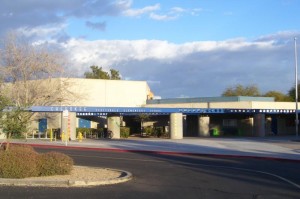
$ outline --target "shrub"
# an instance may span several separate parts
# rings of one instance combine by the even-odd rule
[[[38,170],[37,165],[36,163],[38,158],[38,154],[31,146],[25,145],[13,145],[11,144],[8,150],[3,150],[5,149],[0,150],[0,177],[3,178],[21,178],[38,176],[39,171]]]
[[[31,146],[27,145],[14,145],[10,144],[9,150],[5,150],[5,147],[0,150],[0,178],[21,178],[41,176],[58,175],[62,175],[70,173],[73,167],[73,160],[68,156],[64,154],[56,152],[50,152],[42,154],[38,154]]]
[[[153,127],[149,126],[148,126],[144,128],[144,132],[145,132],[147,136],[153,136],[154,135],[154,131]]]
[[[123,138],[128,138],[130,134],[130,128],[126,127],[120,127],[120,137]]]
[[[40,154],[39,157],[39,164],[38,162],[39,168],[39,175],[41,176],[60,175],[70,174],[71,171],[73,167],[73,159],[66,155],[61,153],[55,152],[47,152],[49,153]]]

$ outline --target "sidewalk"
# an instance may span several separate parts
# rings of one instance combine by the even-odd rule
[[[259,138],[261,137],[242,138],[238,137],[232,138],[185,138],[181,140],[176,140],[152,138],[133,138],[116,140],[104,139],[85,139],[81,142],[75,141],[71,141],[66,144],[61,141],[53,141],[42,139],[12,140],[12,143],[21,143],[42,146],[81,148],[89,149],[90,148],[101,150],[128,151],[141,152],[166,153],[198,155],[209,155],[226,156],[241,157],[248,156],[246,157],[267,158],[289,160],[295,160],[300,162],[300,142],[296,141],[296,136],[291,136],[277,137],[267,137]]]

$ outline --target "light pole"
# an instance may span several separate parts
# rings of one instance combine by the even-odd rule
[[[298,119],[298,72],[297,67],[298,69],[297,64],[297,39],[295,36],[294,40],[295,48],[295,103],[296,107],[295,111],[296,121],[295,119],[296,133],[296,137],[298,137],[298,122],[299,124]]]

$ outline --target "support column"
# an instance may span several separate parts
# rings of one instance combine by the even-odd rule
[[[67,113],[61,112],[61,130],[60,134],[62,139],[63,139],[62,134],[63,136],[63,132],[65,136],[68,131],[68,121],[69,113],[65,114]]]
[[[68,112],[68,114],[66,115],[63,114],[63,111],[61,114],[61,133],[64,132],[65,134],[67,133],[70,140],[76,140],[76,112]]]
[[[265,135],[265,114],[259,113],[260,114],[255,114],[254,117],[254,135],[260,137],[264,137]]]
[[[113,136],[112,139],[120,139],[120,116],[118,115],[109,115],[108,114],[107,119],[108,130],[111,130],[113,132]]]
[[[173,139],[182,139],[183,137],[183,117],[182,113],[171,113],[170,116],[170,138]]]
[[[203,137],[208,137],[210,136],[209,127],[210,121],[210,117],[206,116],[199,116],[198,119],[198,136]]]
[[[70,112],[69,118],[71,119],[69,119],[70,125],[70,136],[71,140],[76,140],[76,112]]]

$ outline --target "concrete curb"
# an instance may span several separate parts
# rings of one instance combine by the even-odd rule
[[[39,186],[60,187],[85,187],[92,186],[109,185],[121,183],[126,182],[132,179],[133,175],[129,172],[128,171],[120,170],[105,168],[107,170],[115,171],[120,172],[120,177],[115,178],[111,179],[103,180],[88,181],[82,180],[62,180],[42,179],[16,179],[0,178],[0,185],[17,186]],[[86,167],[89,168],[91,167]]]
[[[126,182],[132,179],[133,177],[132,173],[131,173],[127,171],[122,170],[110,169],[106,168],[107,170],[116,171],[121,173],[120,177],[112,179],[97,181],[91,181],[77,180],[73,181],[69,180],[68,182],[68,186],[78,187],[85,186],[91,186],[104,185],[108,185],[121,183]]]

